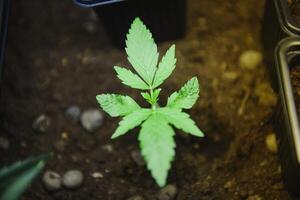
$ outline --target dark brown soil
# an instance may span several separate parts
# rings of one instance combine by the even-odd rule
[[[289,2],[291,9],[292,17],[294,21],[298,24],[299,27],[300,25],[300,2],[295,0],[291,1],[289,1]]]
[[[298,67],[293,67],[291,70],[291,82],[292,84],[294,97],[296,106],[299,115],[300,111],[300,67],[296,66]]]
[[[74,191],[64,190],[49,194],[43,187],[41,180],[37,180],[23,196],[22,200],[46,200],[50,199],[73,200],[97,199],[123,200],[138,194],[149,200],[154,200],[159,190],[145,167],[137,166],[130,156],[130,152],[138,148],[136,130],[119,139],[113,141],[109,139],[115,128],[119,119],[113,119],[106,116],[103,126],[93,134],[85,132],[79,124],[72,123],[64,117],[64,111],[67,106],[75,104],[84,109],[98,107],[95,98],[96,94],[110,92],[128,94],[141,102],[139,93],[122,85],[115,75],[112,68],[114,64],[128,65],[124,52],[113,47],[105,33],[100,18],[94,33],[87,32],[83,25],[87,22],[91,22],[91,10],[78,8],[69,1],[51,1],[28,0],[26,1],[13,1],[4,76],[2,84],[0,129],[2,136],[8,138],[11,144],[9,149],[0,151],[0,165],[2,166],[27,157],[53,151],[54,156],[45,167],[62,173],[70,169],[81,169],[85,176],[84,186]],[[200,1],[188,0],[188,25],[187,34],[184,39],[162,44],[158,47],[163,51],[172,43],[176,42],[178,63],[174,74],[163,86],[163,102],[171,92],[177,89],[192,76],[197,75],[201,85],[201,96],[197,104],[190,113],[207,137],[200,139],[184,135],[179,130],[176,139],[176,159],[169,174],[168,183],[178,186],[177,200],[222,199],[245,199],[286,200],[290,199],[282,183],[280,169],[277,156],[269,152],[265,145],[265,136],[273,131],[271,119],[274,102],[266,100],[273,96],[264,65],[252,70],[241,69],[238,65],[239,54],[248,49],[260,50],[259,34],[264,1],[258,0],[248,0],[240,1],[228,0]],[[52,125],[46,133],[35,133],[31,126],[33,120],[44,112],[52,118]],[[105,175],[102,179],[93,179],[90,174],[98,170]],[[113,146],[113,152],[108,152],[104,147],[109,144]],[[64,148],[57,148],[57,143],[64,143]],[[62,137],[62,132],[66,132],[68,137]]]

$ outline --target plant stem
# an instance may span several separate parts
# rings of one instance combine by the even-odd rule
[[[156,104],[155,106],[156,102],[152,102],[151,105],[152,110],[155,110],[156,108]],[[150,88],[150,96],[152,100],[153,98],[153,90],[154,89]]]

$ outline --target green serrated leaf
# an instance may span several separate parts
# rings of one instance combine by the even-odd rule
[[[97,95],[96,98],[98,102],[104,111],[108,113],[111,117],[123,116],[127,115],[137,110],[141,109],[139,105],[130,97],[129,96],[125,96],[114,94],[100,94],[102,95]]]
[[[151,104],[152,100],[150,94],[147,92],[142,92],[141,94],[144,99]]]
[[[196,77],[192,77],[178,92],[175,92],[168,98],[167,107],[185,109],[189,109],[194,105],[197,100],[199,96],[199,85],[198,81]]]
[[[158,68],[155,75],[153,83],[153,88],[155,88],[162,84],[171,74],[175,68],[176,61],[175,54],[175,45],[172,45],[167,51],[166,53],[159,64]]]
[[[153,92],[152,96],[147,92],[141,93],[142,97],[148,102],[152,105],[156,104],[158,100],[159,95],[161,90],[159,87],[158,89],[154,89]]]
[[[122,82],[124,84],[131,87],[132,88],[138,89],[145,90],[149,89],[149,87],[140,77],[129,70],[121,67],[115,66],[114,68],[117,74],[117,76]]]
[[[159,95],[161,91],[161,88],[157,88],[159,89],[155,89],[153,92],[153,101],[156,103],[158,100]]]
[[[45,165],[46,161],[49,157],[48,155],[44,155],[46,156],[41,156],[33,158],[29,158],[23,161],[18,162],[13,164],[13,165],[3,168],[0,171],[0,199],[3,200],[18,200],[24,191],[32,181],[39,173]]]
[[[126,46],[126,50],[128,57],[129,62],[131,63],[133,67],[136,71],[149,86],[151,86],[157,68],[156,67],[158,60],[159,55],[157,51],[157,46],[155,43],[151,33],[139,18],[136,18],[133,22],[129,31],[127,35]]]
[[[175,153],[174,149],[176,145],[175,144],[173,136],[174,136],[174,132],[172,128],[168,124],[164,117],[157,113],[158,114],[153,114],[142,124],[142,128],[138,138],[140,142],[140,146],[143,156],[147,163],[147,167],[151,172],[152,176],[160,187],[163,187],[166,183],[168,172],[171,166],[171,163],[174,157]]]
[[[204,136],[203,132],[199,129],[195,123],[190,117],[187,113],[182,112],[181,109],[164,107],[166,108],[160,108],[155,112],[159,113],[164,116],[165,120],[167,121],[178,129],[180,129],[187,133],[189,133],[195,136],[200,137],[204,137]]]
[[[126,133],[130,130],[138,126],[144,121],[151,115],[152,111],[151,109],[141,109],[133,112],[128,115],[127,115],[119,122],[119,126],[118,127],[114,133],[111,138],[114,139]]]

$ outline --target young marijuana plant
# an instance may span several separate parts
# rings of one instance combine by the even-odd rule
[[[141,125],[141,129],[138,138],[140,145],[142,155],[147,163],[147,167],[150,171],[157,184],[161,187],[165,185],[168,173],[173,159],[175,155],[174,149],[176,145],[174,139],[174,131],[171,125],[186,132],[198,137],[203,137],[204,135],[199,129],[187,113],[183,112],[182,109],[190,109],[198,99],[199,89],[198,79],[194,77],[187,82],[178,92],[175,92],[168,98],[166,107],[159,107],[158,104],[159,95],[161,91],[159,87],[171,74],[175,67],[176,62],[175,53],[175,44],[170,47],[159,63],[158,62],[159,54],[155,43],[151,33],[139,18],[135,18],[127,35],[126,46],[126,51],[129,61],[136,72],[135,73],[125,68],[117,66],[114,67],[118,78],[126,85],[132,88],[142,90],[141,95],[151,106],[151,108],[142,108],[130,97],[117,94],[102,94],[95,96],[103,110],[108,113],[111,117],[123,117],[111,138],[113,139],[125,134],[130,130]]]

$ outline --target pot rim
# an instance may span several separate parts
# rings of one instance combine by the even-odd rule
[[[279,91],[280,96],[282,101],[282,105],[284,109],[284,114],[287,120],[286,122],[290,129],[291,135],[288,136],[292,143],[296,155],[297,163],[300,164],[300,130],[299,119],[293,93],[293,90],[290,76],[289,59],[288,54],[292,47],[296,46],[300,46],[300,37],[290,37],[284,39],[279,42],[276,48],[275,52],[276,70],[278,79]],[[299,51],[293,55],[300,55]]]
[[[287,0],[273,0],[275,5],[279,22],[283,30],[289,35],[300,35],[300,25],[299,25],[293,20],[292,15],[289,8]]]
[[[126,0],[73,0],[74,3],[79,6],[82,7],[88,8],[98,6],[109,4],[125,1]]]

